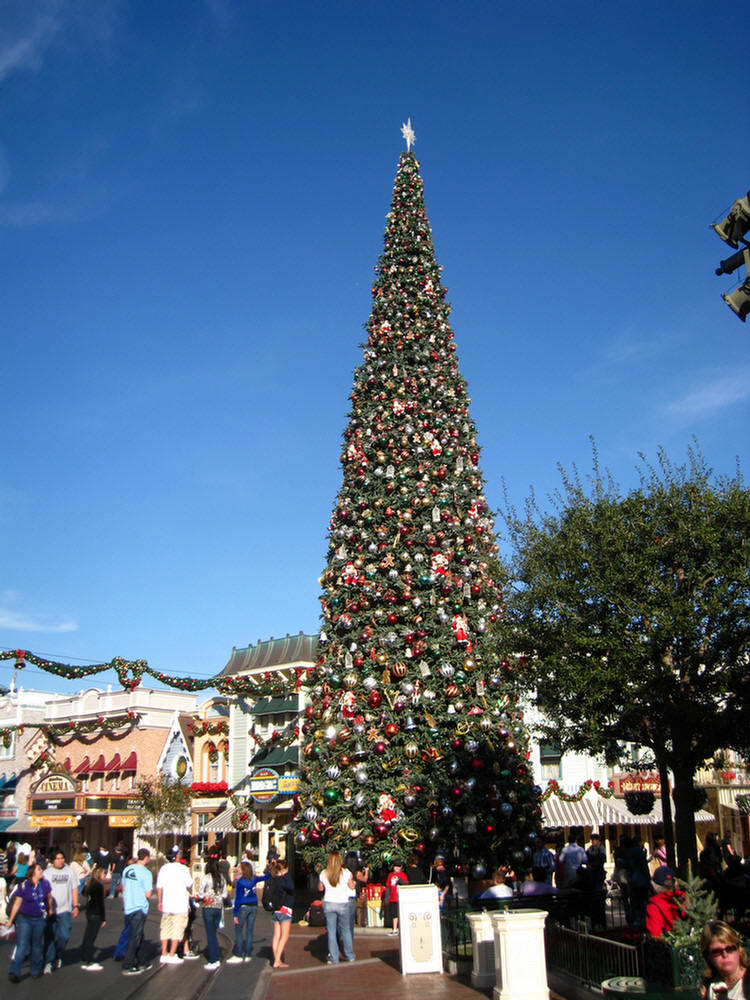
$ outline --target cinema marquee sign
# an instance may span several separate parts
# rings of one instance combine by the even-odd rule
[[[111,795],[93,795],[80,792],[80,784],[65,771],[50,773],[40,780],[31,790],[28,812],[39,817],[45,814],[58,814],[57,819],[61,821],[60,813],[70,813],[90,815],[103,814],[128,815],[127,825],[134,825],[141,801],[131,794]]]

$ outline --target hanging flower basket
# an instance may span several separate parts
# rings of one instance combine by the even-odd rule
[[[630,791],[625,793],[625,803],[630,813],[634,815],[645,815],[651,813],[655,804],[655,796],[653,792],[643,791]]]

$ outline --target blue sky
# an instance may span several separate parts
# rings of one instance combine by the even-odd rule
[[[3,0],[0,9],[0,296],[5,394],[0,481],[0,644],[73,663],[140,657],[162,672],[208,677],[224,667],[232,648],[289,632],[317,630],[328,518],[340,483],[339,450],[399,153],[401,123],[411,116],[439,264],[443,265],[462,372],[468,380],[490,505],[502,505],[502,479],[519,507],[532,487],[542,498],[558,485],[557,463],[590,469],[590,437],[624,489],[637,482],[638,451],[653,459],[660,444],[681,463],[694,436],[717,473],[747,462],[750,416],[750,333],[720,300],[733,279],[712,274],[727,249],[707,226],[750,186],[744,106],[749,80],[741,34],[748,14],[744,2],[495,2],[420,0],[355,4],[250,0],[131,0]],[[71,685],[27,669],[24,685],[71,691]]]

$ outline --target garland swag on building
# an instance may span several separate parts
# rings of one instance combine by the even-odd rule
[[[539,789],[533,788],[522,717],[513,692],[513,665],[500,656],[494,629],[502,617],[503,599],[492,515],[485,499],[475,427],[470,416],[466,382],[460,374],[446,299],[425,207],[418,161],[409,148],[400,157],[372,299],[363,361],[355,371],[350,413],[342,450],[343,482],[331,517],[327,560],[323,578],[320,669],[302,727],[302,774],[296,824],[296,844],[311,864],[321,865],[328,845],[359,849],[365,861],[378,865],[414,850],[428,858],[442,851],[458,868],[479,874],[500,861],[522,866],[530,860],[530,841],[540,824]]]

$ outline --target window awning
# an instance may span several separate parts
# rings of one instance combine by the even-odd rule
[[[84,775],[88,774],[90,767],[88,754],[74,770],[74,773],[78,775]]]
[[[17,775],[15,772],[8,777],[4,773],[0,778],[0,795],[4,795],[9,794],[14,791],[17,783]]]
[[[132,751],[120,768],[121,772],[136,771],[137,769],[137,755],[135,751]]]
[[[110,760],[108,764],[106,765],[105,770],[107,773],[111,773],[120,770],[121,759],[119,753],[115,753],[114,757]]]
[[[237,833],[242,832],[258,832],[261,828],[260,822],[255,815],[248,810],[249,818],[249,823],[245,831],[238,831],[233,826],[231,820],[236,808],[232,807],[227,808],[221,813],[208,822],[201,828],[201,832],[233,832]]]
[[[268,698],[257,701],[251,710],[251,714],[257,716],[293,712],[297,712],[299,707],[297,697],[290,698]]]
[[[296,746],[283,748],[275,748],[268,751],[262,751],[249,762],[251,766],[280,766],[289,763],[298,763],[299,759],[299,748]]]
[[[105,759],[103,754],[100,755],[93,764],[89,768],[90,773],[103,773],[105,770]]]

